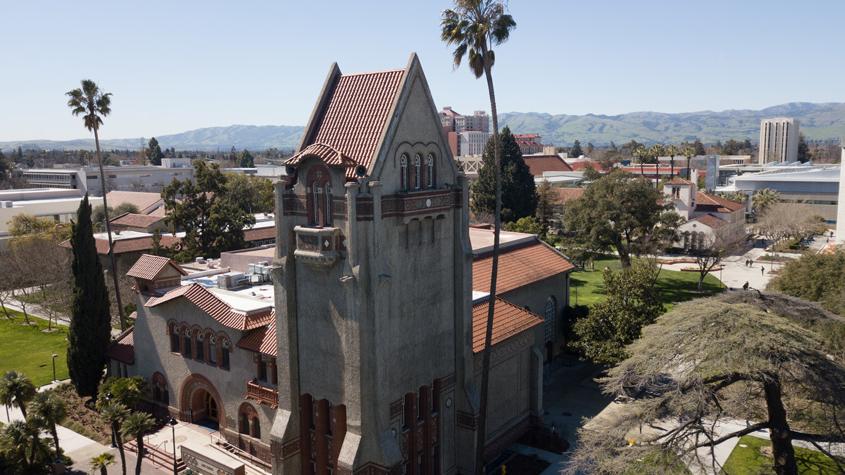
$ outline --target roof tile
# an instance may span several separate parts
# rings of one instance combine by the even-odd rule
[[[512,304],[500,298],[496,298],[494,307],[493,330],[491,345],[494,345],[520,333],[541,324],[543,320],[537,315],[527,310]],[[489,301],[483,301],[473,305],[472,324],[473,332],[472,345],[473,353],[478,353],[484,350],[488,305]]]
[[[497,292],[499,294],[539,281],[570,270],[575,268],[565,257],[544,243],[537,241],[533,244],[502,250],[499,256],[499,262]],[[490,276],[492,264],[492,255],[474,259],[473,266],[473,281],[472,290],[489,291],[491,281]]]
[[[169,265],[173,267],[183,275],[187,275],[187,272],[182,269],[176,262],[166,257],[144,254],[139,258],[126,274],[127,276],[147,280],[154,280],[164,268]]]

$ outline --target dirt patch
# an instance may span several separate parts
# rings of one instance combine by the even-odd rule
[[[79,397],[71,384],[66,384],[56,388],[56,392],[65,401],[67,412],[67,418],[62,425],[85,436],[105,445],[109,445],[111,441],[111,433],[109,425],[104,421],[96,411],[85,404],[85,400]]]

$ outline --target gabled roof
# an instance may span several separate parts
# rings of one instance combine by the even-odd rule
[[[499,261],[497,295],[571,270],[575,267],[561,254],[535,238],[534,242],[526,245],[500,249]],[[490,275],[492,264],[492,256],[486,255],[473,260],[473,277],[472,290],[489,292],[491,282]]]
[[[140,214],[149,214],[157,209],[162,208],[164,203],[160,194],[151,192],[119,191],[110,191],[105,195],[110,207],[116,207],[122,204],[134,204],[138,209]]]
[[[130,365],[134,364],[134,327],[131,327],[117,336],[107,349],[106,354],[109,359],[118,361]]]
[[[542,318],[526,309],[516,306],[500,298],[496,298],[494,306],[493,331],[491,343],[493,346],[542,323]],[[485,299],[473,305],[472,318],[473,318],[472,327],[473,331],[472,344],[473,353],[478,353],[484,350],[488,305],[488,301]]]
[[[275,310],[269,307],[253,312],[240,311],[233,308],[200,284],[194,283],[178,287],[159,297],[150,298],[145,304],[146,307],[154,307],[179,298],[185,298],[221,324],[227,327],[239,330],[249,330],[268,325],[275,319]]]
[[[163,220],[164,216],[129,213],[124,214],[112,219],[111,223],[115,225],[138,228],[147,228]]]
[[[114,250],[114,254],[120,254],[147,251],[153,248],[153,241],[152,236],[140,236],[142,237],[124,238],[113,240]],[[181,241],[180,237],[169,235],[162,235],[160,241],[160,246],[170,248],[178,245]],[[108,239],[95,238],[95,244],[98,255],[108,255],[109,251]],[[59,244],[63,247],[70,249],[71,245],[69,239]]]
[[[139,258],[126,274],[127,276],[147,280],[154,280],[168,265],[171,266],[184,276],[188,274],[176,262],[166,257],[144,254]]]
[[[531,175],[537,177],[542,176],[544,172],[550,171],[563,172],[571,172],[572,168],[558,155],[524,155],[523,159],[530,171]]]
[[[603,169],[599,163],[589,160],[574,160],[567,163],[573,171],[583,171],[589,168],[597,171],[601,171]]]
[[[705,214],[692,219],[689,221],[696,221],[701,223],[713,229],[720,228],[728,223],[724,220],[711,214]]]
[[[277,356],[277,343],[275,319],[266,326],[255,329],[246,334],[237,344],[238,347],[248,350],[268,355],[273,357]]]
[[[339,159],[346,157],[353,162],[369,169],[379,151],[381,141],[392,114],[408,69],[404,69],[356,74],[342,74],[336,64],[333,64],[319,100],[311,117],[296,155],[286,163],[292,165],[299,163],[304,156],[315,155],[323,158],[326,154]],[[354,167],[348,167],[346,173],[348,178],[354,177]],[[315,143],[321,146],[315,148]]]
[[[690,181],[682,178],[676,175],[668,182],[668,184],[677,185],[691,185],[694,184]]]
[[[741,203],[729,200],[716,195],[712,195],[704,192],[696,192],[696,211],[703,211],[701,212],[713,211],[723,213],[731,213],[743,209],[744,205]]]

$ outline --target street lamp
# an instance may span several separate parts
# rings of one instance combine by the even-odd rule
[[[55,353],[53,353],[52,356],[52,367],[53,379],[54,383],[57,379],[56,374],[56,358],[59,356]]]
[[[179,423],[171,416],[168,423],[171,427],[172,434],[173,456],[173,474],[178,475],[176,459],[177,459],[176,454],[175,430],[175,426]]]
[[[114,429],[114,425],[110,423],[111,437],[111,447],[113,448],[117,446],[116,441],[116,435]],[[112,400],[113,396],[111,392],[109,392],[105,394],[105,399],[108,404]]]

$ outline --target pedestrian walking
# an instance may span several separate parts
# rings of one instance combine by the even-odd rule
[[[762,277],[765,273],[765,267],[761,266],[761,275]]]
[[[749,282],[747,280],[743,285],[743,287],[742,285],[743,290],[748,290],[749,286]]]

